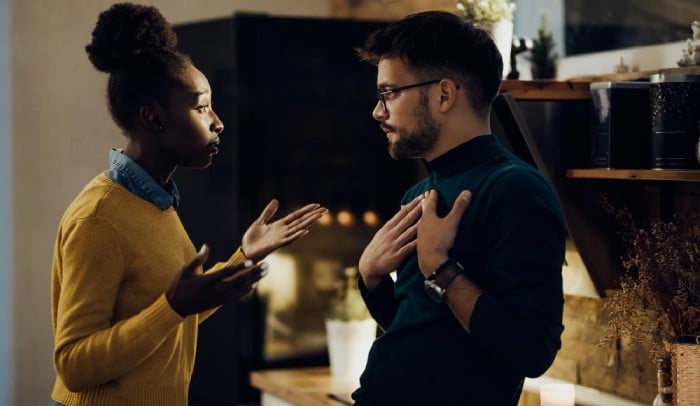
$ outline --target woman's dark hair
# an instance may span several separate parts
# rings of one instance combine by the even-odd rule
[[[176,50],[177,38],[170,25],[156,8],[126,3],[119,3],[101,13],[92,34],[92,42],[85,48],[91,62],[96,69],[110,74],[108,86],[108,104],[111,115],[118,126],[125,130],[131,129],[139,115],[139,110],[142,105],[156,101],[168,107],[169,91],[173,86],[183,86],[182,74],[190,62],[189,57]]]
[[[501,82],[503,63],[501,56],[494,42],[486,31],[475,26],[470,22],[452,13],[440,11],[428,11],[410,15],[370,34],[363,48],[356,49],[362,60],[377,65],[381,57],[398,57],[408,64],[410,68],[425,80],[435,79],[434,75],[451,79],[466,87],[472,106],[478,111],[487,111],[498,91]]]

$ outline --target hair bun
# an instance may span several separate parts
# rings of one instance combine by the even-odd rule
[[[128,3],[120,3],[113,6],[99,15],[97,23],[92,33],[92,42],[85,48],[90,60],[97,70],[110,73],[126,66],[136,57],[163,49],[174,50],[177,44],[177,37],[170,25],[156,8]]]

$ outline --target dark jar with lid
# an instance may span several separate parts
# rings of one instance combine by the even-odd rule
[[[700,167],[695,151],[699,136],[700,114],[700,74],[671,73],[667,74],[656,74],[651,76],[650,101],[652,127],[651,140],[651,167],[655,169],[690,169]]]

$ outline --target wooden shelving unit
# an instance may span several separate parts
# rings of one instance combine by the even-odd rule
[[[568,169],[566,173],[568,178],[583,179],[607,179],[630,180],[672,181],[680,181],[693,182],[700,181],[700,170],[680,170],[662,169],[658,170],[646,169],[616,169],[592,168],[590,169]]]
[[[519,100],[585,100],[590,99],[590,81],[568,81],[546,80],[532,80],[528,81],[514,80],[503,80],[500,91],[511,94],[514,99]]]

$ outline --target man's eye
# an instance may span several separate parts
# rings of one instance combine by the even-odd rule
[[[201,113],[205,113],[209,111],[209,106],[207,105],[197,106],[196,110]]]

